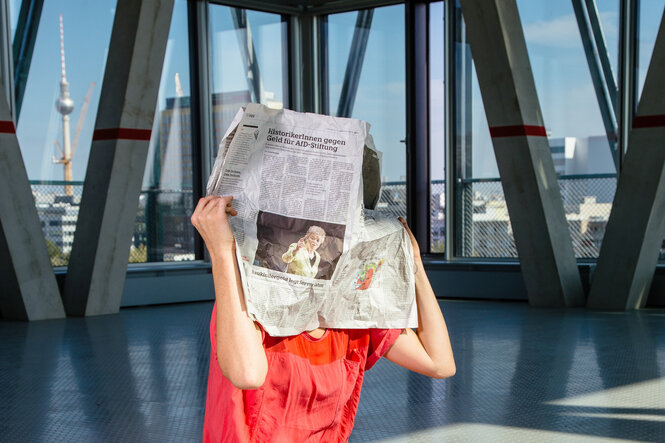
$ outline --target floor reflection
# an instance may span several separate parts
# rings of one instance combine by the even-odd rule
[[[441,302],[450,330],[457,363],[457,375],[449,380],[441,381],[422,378],[382,360],[365,378],[374,390],[374,378],[395,380],[371,396],[362,397],[352,441],[437,441],[462,439],[468,441],[507,439],[514,441],[533,441],[537,439],[596,440],[601,441],[613,438],[646,441],[661,441],[665,433],[665,379],[662,379],[665,329],[661,310],[620,313],[593,312],[582,309],[535,309],[520,303],[466,302]],[[392,387],[404,382],[409,389],[405,395]],[[384,406],[377,409],[375,401]]]
[[[212,304],[208,303],[121,310],[117,315],[28,323],[0,322],[0,339],[4,358],[0,367],[0,415],[0,441],[200,441],[203,418],[209,344],[207,329]]]
[[[494,440],[519,441],[553,440],[578,441],[606,441],[612,438],[660,442],[665,434],[665,320],[664,310],[617,313],[594,312],[581,309],[534,309],[523,303],[442,301],[456,356],[457,375],[449,380],[431,380],[382,360],[366,376],[352,441],[490,441]],[[118,315],[27,323],[0,321],[0,436],[2,441],[200,441],[203,420],[208,361],[211,302],[124,309]]]

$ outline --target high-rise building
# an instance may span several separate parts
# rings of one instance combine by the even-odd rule
[[[140,204],[133,244],[135,248],[140,248],[142,243],[147,246],[147,261],[178,261],[194,259],[194,232],[189,221],[194,205],[192,194],[193,177],[192,146],[191,96],[166,98],[166,106],[159,116],[159,136],[154,147],[152,175],[144,185],[145,189]],[[248,90],[212,94],[213,147],[213,154],[216,155],[217,147],[227,128],[240,107],[244,106],[252,99]]]

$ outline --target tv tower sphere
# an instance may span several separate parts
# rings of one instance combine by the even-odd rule
[[[62,80],[60,84],[61,93],[59,98],[56,101],[56,108],[59,113],[63,115],[67,115],[73,112],[74,108],[74,101],[70,98],[68,88],[69,84],[66,80]]]

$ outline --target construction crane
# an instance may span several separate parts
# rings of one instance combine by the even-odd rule
[[[85,118],[87,113],[92,92],[96,82],[92,82],[88,90],[82,106],[77,125],[74,139],[72,143],[72,152],[71,156],[73,157],[76,151]]]

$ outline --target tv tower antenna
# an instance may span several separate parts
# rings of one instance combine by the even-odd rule
[[[55,162],[63,164],[64,168],[64,182],[70,182],[73,180],[72,169],[72,147],[70,137],[69,115],[74,111],[74,102],[69,95],[69,84],[66,79],[63,18],[62,13],[59,14],[60,37],[61,73],[62,75],[60,85],[60,96],[56,102],[56,109],[62,115],[63,131],[63,146],[60,150],[62,155],[61,159],[56,159]],[[65,185],[65,194],[68,196],[73,196],[73,190],[72,185]]]

